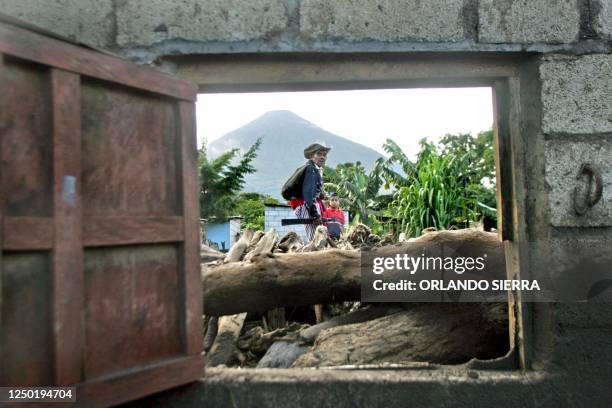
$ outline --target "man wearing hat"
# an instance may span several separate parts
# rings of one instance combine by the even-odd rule
[[[296,189],[296,195],[290,199],[290,204],[297,217],[301,219],[320,219],[325,209],[322,199],[326,197],[323,190],[323,179],[322,175],[324,166],[327,158],[327,153],[332,149],[319,143],[313,143],[304,149],[304,156],[308,161],[305,166],[301,187]],[[319,220],[312,224],[305,224],[305,229],[307,237],[310,241],[313,239],[316,226],[320,224]],[[301,197],[296,196],[300,193]]]

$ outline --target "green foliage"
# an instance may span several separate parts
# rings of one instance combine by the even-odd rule
[[[387,159],[378,159],[375,166],[380,169],[379,171],[384,180],[384,187],[388,189],[392,186],[401,186],[408,185],[411,176],[413,176],[416,171],[415,164],[411,162],[398,145],[392,139],[387,139],[386,143],[382,146],[389,156]],[[397,171],[401,168],[401,172]]]
[[[407,163],[398,163],[408,172],[405,178],[388,178],[390,184],[396,188],[393,201],[389,207],[388,213],[396,218],[395,224],[399,231],[404,231],[410,236],[419,236],[423,228],[434,227],[438,229],[461,228],[467,227],[470,221],[481,220],[485,211],[494,217],[495,199],[495,175],[492,131],[480,133],[476,138],[470,135],[446,135],[437,147],[424,139],[420,141],[421,148],[416,163],[412,166]],[[396,145],[388,141],[383,148],[391,154],[388,166],[401,158],[395,153]]]
[[[238,155],[240,149],[231,149],[212,161],[207,158],[205,145],[199,150],[198,163],[199,183],[200,189],[199,193],[200,199],[201,218],[207,218],[216,217],[221,219],[231,215],[236,209],[236,198],[244,183],[244,176],[255,171],[251,163],[256,156],[261,143],[261,137],[250,148],[234,166],[232,162]]]
[[[377,215],[380,211],[379,207],[380,199],[378,194],[383,182],[380,172],[380,167],[376,165],[368,175],[363,165],[358,161],[355,163],[346,163],[337,165],[335,169],[324,167],[324,180],[327,180],[324,186],[327,192],[336,192],[340,199],[341,207],[350,213],[354,222],[361,222],[371,226]]]
[[[487,131],[481,132],[475,137],[469,134],[451,135],[447,135],[442,138],[440,142],[443,155],[452,155],[458,157],[462,157],[467,156],[463,160],[466,164],[465,172],[470,182],[478,191],[476,194],[479,203],[485,206],[480,205],[480,208],[495,208],[496,204],[495,185],[496,181],[495,172],[495,157],[493,143],[493,129]],[[491,215],[496,216],[493,211]]]
[[[420,143],[421,148],[416,165],[416,172],[409,176],[409,183],[401,187],[396,191],[392,205],[395,211],[400,231],[404,231],[411,236],[418,236],[423,228],[432,227],[439,229],[447,229],[453,226],[464,226],[468,219],[477,219],[476,198],[467,191],[472,186],[460,175],[465,169],[465,163],[461,159],[451,155],[442,155],[435,146],[423,139]]]
[[[237,197],[235,213],[243,217],[241,224],[241,229],[249,228],[255,231],[260,230],[264,230],[265,218],[265,204],[279,204],[279,201],[268,195],[256,193],[242,193]]]
[[[389,139],[383,146],[389,157],[379,159],[368,175],[360,162],[340,164],[335,169],[324,168],[325,187],[328,192],[335,191],[340,197],[341,205],[351,213],[353,222],[363,222],[371,228],[374,233],[381,234],[391,231],[396,234],[403,231],[412,236],[419,236],[423,228],[432,227],[443,229],[468,227],[470,221],[480,220],[485,215],[495,219],[495,175],[493,141],[493,131],[489,130],[474,137],[468,134],[446,135],[437,146],[424,140],[420,140],[420,150],[416,162],[412,162],[395,142]],[[380,194],[389,188],[394,194]]]

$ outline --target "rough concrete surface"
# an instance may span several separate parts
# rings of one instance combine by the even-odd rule
[[[612,39],[612,1],[608,0],[592,0],[593,18],[593,28],[597,34],[603,38]]]
[[[546,142],[546,181],[548,192],[550,219],[551,224],[555,226],[608,226],[612,224],[612,139],[602,139],[589,142],[579,142],[567,140],[550,140]],[[581,194],[586,194],[585,188],[589,180],[582,179],[577,181],[577,176],[583,163],[591,163],[595,169],[600,172],[603,182],[603,190],[601,200],[582,216],[576,215],[573,204],[574,190],[577,186]]]
[[[612,342],[609,341],[612,336],[612,328],[591,327],[589,328],[561,328],[555,333],[556,339],[554,360],[559,366],[559,372],[564,372],[564,368],[575,375],[575,382],[582,385],[565,406],[588,406],[580,402],[588,398],[588,394],[607,396],[607,407],[612,400],[612,387],[601,388],[601,380],[612,378]]]
[[[479,0],[479,41],[495,43],[531,43],[535,42],[552,43],[569,43],[577,41],[578,37],[580,20],[578,0],[556,0],[553,7],[552,0]]]
[[[114,42],[113,23],[113,11],[112,0],[0,0],[0,12],[77,41],[98,47],[108,47]]]
[[[599,303],[557,303],[553,304],[555,320],[558,324],[564,327],[581,328],[604,327],[612,329],[612,302],[603,302]]]
[[[604,229],[600,231],[595,229],[576,233],[561,230],[554,233],[546,243],[549,248],[550,253],[546,255],[546,249],[538,250],[533,246],[533,254],[534,264],[531,271],[530,278],[537,278],[546,287],[552,287],[546,282],[551,282],[556,292],[557,306],[554,310],[560,314],[554,316],[558,324],[569,327],[612,327],[612,271],[610,267],[612,263],[612,235]]]
[[[571,133],[584,134],[604,132],[612,132],[612,55],[604,55],[597,54],[579,57],[556,55],[546,56],[540,68],[540,78],[542,83],[543,133]]]
[[[241,41],[265,38],[285,28],[288,20],[286,13],[284,0],[179,0],[175,1],[159,0],[132,0],[117,2],[117,42],[120,46],[132,44],[140,46],[148,46],[165,40],[180,39],[194,41]]]
[[[206,378],[190,385],[156,395],[127,405],[131,407],[159,406],[164,407],[216,407],[225,406],[248,407],[281,407],[292,406],[315,407],[383,407],[388,408],[412,406],[433,407],[468,407],[482,406],[513,407],[606,406],[611,394],[605,375],[588,377],[589,371],[559,372],[553,375],[540,372],[506,372],[469,370],[465,368],[449,368],[424,367],[420,369],[394,370],[364,370],[264,369],[250,370],[228,369],[209,369]],[[610,349],[600,341],[592,342],[580,332],[566,341],[570,348],[574,340],[581,339],[587,342],[579,345],[578,357],[583,359],[591,355],[596,347],[605,347],[603,355],[610,356]],[[605,365],[607,361],[599,361],[598,366]]]
[[[378,1],[360,0],[302,0],[300,4],[300,32],[305,38],[318,40],[331,39],[340,39],[348,41],[378,40],[383,41],[393,41],[404,40],[437,42],[442,41],[454,42],[465,40],[462,14],[465,0],[432,0],[428,1],[412,0],[382,0]]]

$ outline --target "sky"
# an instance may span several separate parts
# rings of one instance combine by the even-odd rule
[[[198,147],[205,138],[208,143],[272,110],[289,110],[320,127],[332,133],[372,148],[384,154],[381,146],[388,137],[395,140],[409,157],[413,158],[419,150],[418,141],[425,136],[433,142],[448,133],[477,133],[493,126],[492,89],[487,87],[475,88],[445,88],[366,90],[309,92],[200,94],[196,106]]]

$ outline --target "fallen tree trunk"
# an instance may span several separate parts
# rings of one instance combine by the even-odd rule
[[[264,312],[281,306],[298,305],[309,305],[326,302],[359,299],[360,289],[359,253],[355,251],[329,250],[331,251],[288,254],[270,254],[254,258],[252,262],[240,262],[205,268],[203,275],[203,288],[204,310],[205,315],[219,316],[244,312]]]
[[[508,320],[507,304],[493,303],[433,304],[428,303],[406,305],[410,309],[361,323],[338,326],[324,330],[319,334],[311,350],[298,358],[291,367],[317,367],[351,365],[382,364],[386,363],[407,364],[414,362],[425,362],[441,364],[462,364],[474,358],[485,360],[503,356],[509,351]]]
[[[248,262],[236,262],[204,268],[202,276],[204,308],[205,314],[215,316],[226,315],[244,312],[263,312],[280,306],[309,305],[344,301],[361,300],[361,252],[333,249],[315,252],[280,254],[262,254],[253,258]],[[472,230],[431,232],[407,243],[373,249],[363,258],[384,257],[392,257],[399,253],[406,254],[411,257],[421,257],[425,250],[429,256],[435,255],[436,246],[431,244],[444,244],[447,250],[452,245],[452,250],[447,252],[456,257],[477,252],[488,254],[487,263],[488,279],[504,279],[506,275],[503,247],[496,234]],[[465,273],[478,278],[478,273]],[[372,265],[363,265],[365,269]]]

